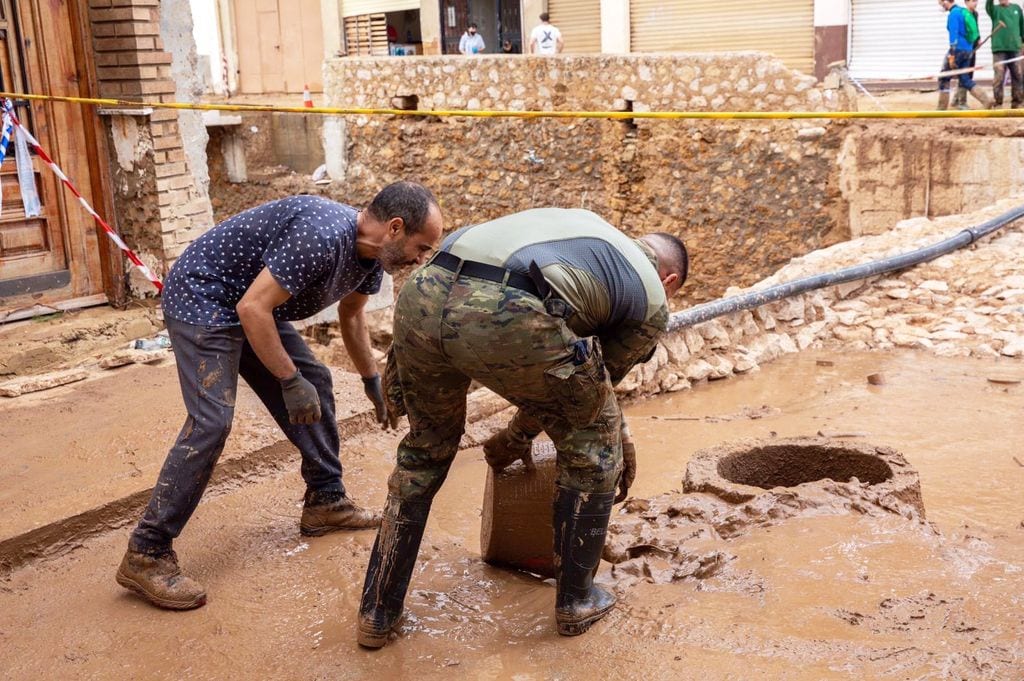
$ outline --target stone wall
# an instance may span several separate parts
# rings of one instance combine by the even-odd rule
[[[853,236],[884,233],[900,220],[916,216],[952,215],[976,210],[1024,190],[1024,141],[1016,123],[993,121],[980,125],[972,121],[919,121],[910,126],[889,121],[851,126],[845,138],[839,160],[841,168],[841,191],[850,208],[850,231]]]
[[[971,246],[900,272],[812,291],[751,310],[723,316],[667,335],[648,364],[637,366],[618,387],[621,394],[638,395],[684,390],[697,383],[752,371],[784,354],[820,347],[860,351],[869,350],[917,349],[941,356],[1000,358],[1007,362],[1024,357],[1024,264],[1018,256],[1024,246],[1024,228],[1019,221]],[[885,234],[866,236],[807,254],[751,288],[758,289],[910,251],[955,235],[968,226],[978,225],[1024,202],[1024,197],[1018,196],[972,214],[935,219],[917,218],[903,221]],[[988,376],[1000,376],[999,365],[984,365]]]
[[[107,116],[116,228],[158,276],[162,276],[185,247],[213,224],[207,188],[196,178],[204,176],[205,139],[193,139],[188,155],[182,134],[196,114],[171,110],[139,110]],[[191,19],[186,1],[178,0],[162,3],[158,0],[88,0],[100,96],[146,102],[174,102],[180,95],[171,69],[176,55],[187,60],[191,42]],[[156,291],[134,268],[127,268],[130,293],[139,297]],[[161,10],[174,12],[173,19],[161,25]],[[174,44],[165,49],[162,27]]]
[[[353,116],[325,122],[327,164],[337,181],[329,191],[342,201],[365,204],[382,185],[397,179],[418,179],[434,189],[440,198],[450,229],[541,205],[589,208],[632,234],[666,230],[684,237],[693,253],[693,277],[683,292],[689,302],[717,297],[727,286],[752,284],[796,255],[848,238],[847,211],[839,193],[837,159],[844,125],[813,122],[470,118]],[[482,57],[344,58],[325,63],[325,90],[328,106],[415,108],[426,112],[447,109],[539,111],[600,110],[662,111],[831,110],[844,108],[841,93],[816,86],[815,79],[786,69],[779,61],[754,52],[723,55],[609,55],[548,57],[506,56]]]

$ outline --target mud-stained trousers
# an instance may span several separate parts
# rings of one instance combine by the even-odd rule
[[[557,485],[582,492],[608,492],[614,490],[622,467],[620,431],[621,414],[602,360],[600,345],[596,337],[580,338],[567,327],[564,319],[549,314],[538,297],[515,287],[457,274],[430,263],[415,273],[406,283],[396,305],[393,358],[402,399],[409,416],[410,430],[399,446],[396,466],[389,480],[389,494],[401,501],[429,503],[444,481],[464,430],[467,388],[474,379],[509,400],[547,432],[557,448]]]
[[[1024,106],[1024,63],[1018,61],[1007,64],[1000,64],[996,63],[993,67],[993,100],[996,106],[1002,106],[1004,98],[1004,84],[1006,72],[1009,69],[1011,84],[1011,107],[1016,109]],[[1017,52],[993,52],[993,62],[1000,62],[1020,56]]]
[[[290,441],[298,448],[302,457],[301,472],[309,490],[344,492],[331,373],[324,365],[318,362],[297,331],[288,322],[278,322],[277,327],[284,348],[304,377],[316,386],[321,406],[321,420],[313,425],[290,424],[278,380],[263,365],[247,341],[241,326],[219,327],[193,325],[167,318],[166,323],[176,361],[180,385],[187,413],[185,423],[166,459],[145,512],[130,540],[131,550],[154,553],[168,549],[182,530],[198,504],[229,434],[233,419],[238,376],[242,376],[262,401]]]

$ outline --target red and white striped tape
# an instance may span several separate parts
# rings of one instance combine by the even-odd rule
[[[51,169],[64,185],[78,200],[83,207],[95,220],[101,227],[110,239],[123,251],[130,262],[157,288],[158,292],[162,292],[163,284],[96,211],[91,206],[75,187],[69,179],[42,148],[39,143],[22,124],[15,113],[13,105],[9,98],[3,101],[3,108],[9,116],[14,125],[24,133],[27,141],[34,151]]]

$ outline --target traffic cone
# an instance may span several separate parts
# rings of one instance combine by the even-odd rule
[[[308,84],[305,83],[303,93],[303,106],[307,108],[311,108],[314,106]]]

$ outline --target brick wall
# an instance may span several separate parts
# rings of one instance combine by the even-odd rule
[[[212,225],[212,213],[206,192],[197,190],[182,141],[178,110],[154,109],[150,114],[110,115],[107,129],[110,136],[117,226],[126,239],[158,274],[164,274],[188,244]],[[176,100],[176,84],[171,74],[172,54],[165,46],[161,33],[160,0],[89,0],[89,8],[100,97],[149,102],[171,102]],[[133,273],[131,281],[132,293],[138,295],[151,290]]]

